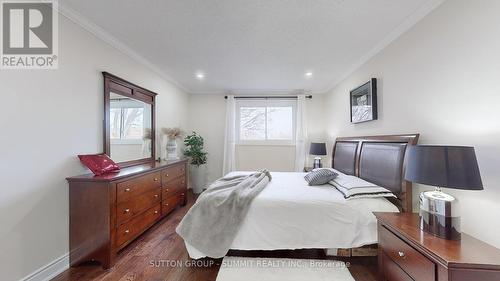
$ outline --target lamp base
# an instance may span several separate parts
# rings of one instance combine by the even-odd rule
[[[316,157],[314,158],[313,169],[319,168],[322,168],[321,159],[321,157]]]
[[[452,195],[442,192],[440,188],[436,188],[436,190],[423,192],[420,195],[420,229],[443,239],[452,240],[461,240],[460,227],[460,216],[455,216],[452,212],[452,207],[456,202],[455,198]]]

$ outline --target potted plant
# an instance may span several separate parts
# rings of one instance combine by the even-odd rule
[[[165,160],[175,160],[179,159],[177,151],[177,142],[176,140],[181,137],[182,132],[179,128],[175,127],[173,128],[162,128],[162,132],[167,136],[166,149],[166,156]]]
[[[185,137],[184,142],[185,148],[184,155],[190,158],[190,164],[191,182],[194,193],[202,193],[205,183],[206,168],[207,156],[207,152],[203,151],[204,142],[203,138],[195,132]]]

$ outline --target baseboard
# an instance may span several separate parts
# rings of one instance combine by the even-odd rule
[[[40,268],[21,280],[24,281],[46,281],[50,280],[67,269],[69,268],[69,252],[46,265]]]

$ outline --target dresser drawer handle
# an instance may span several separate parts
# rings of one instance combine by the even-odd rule
[[[155,193],[154,198],[158,198],[159,196],[160,195],[156,194]]]
[[[167,172],[166,177],[169,177],[169,174]]]
[[[398,251],[398,255],[403,258],[405,258],[405,253],[401,251]]]
[[[130,209],[126,209],[125,208],[124,213],[129,213],[130,211]]]
[[[158,211],[156,210],[155,209],[154,214],[158,214]]]
[[[125,191],[126,192],[128,192],[132,190],[130,188],[126,188]]]
[[[157,180],[158,182],[158,178],[154,178],[155,183]]]
[[[130,232],[127,228],[127,230],[125,230],[125,234],[128,234]]]
[[[168,202],[167,204],[166,202],[165,206],[169,206]]]
[[[165,189],[168,193],[169,189],[168,188]]]

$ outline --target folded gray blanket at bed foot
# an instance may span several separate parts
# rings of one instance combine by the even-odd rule
[[[218,258],[225,256],[229,249],[249,209],[250,204],[255,197],[264,189],[271,180],[271,174],[266,170],[247,175],[241,175],[221,178],[210,185],[207,190],[200,195],[197,201],[191,208],[176,228],[176,232],[189,244],[209,257]]]

